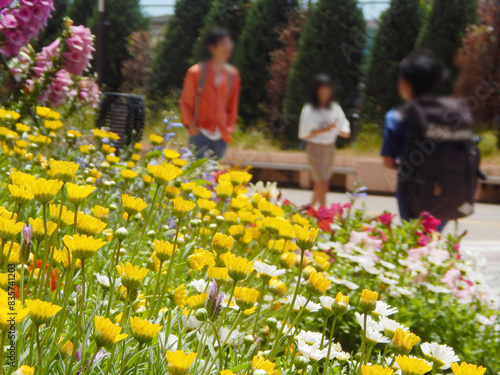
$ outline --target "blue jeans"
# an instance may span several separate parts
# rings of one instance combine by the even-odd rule
[[[227,150],[228,144],[224,140],[220,140],[214,141],[208,138],[201,133],[197,134],[199,135],[191,136],[189,140],[189,144],[191,145],[194,150],[195,157],[198,159],[204,158],[207,151],[212,151],[215,156],[220,159],[224,158]]]

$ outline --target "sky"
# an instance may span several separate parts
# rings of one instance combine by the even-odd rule
[[[148,14],[152,16],[156,16],[168,14],[172,14],[174,9],[173,6],[176,0],[141,0],[141,5],[143,5],[144,13]],[[389,4],[389,1],[385,2],[382,0],[359,0],[360,3],[370,3],[362,5],[366,20],[370,20],[378,18],[381,12],[387,8]],[[153,5],[163,5],[158,7]]]

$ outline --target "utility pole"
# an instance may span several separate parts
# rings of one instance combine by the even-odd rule
[[[97,34],[97,55],[96,59],[98,78],[98,84],[102,85],[104,81],[104,77],[106,76],[107,52],[107,48],[108,34],[109,24],[107,21],[107,13],[106,0],[98,0],[98,6],[99,18]]]

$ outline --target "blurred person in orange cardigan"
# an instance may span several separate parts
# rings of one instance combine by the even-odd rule
[[[214,28],[205,36],[205,44],[209,57],[207,61],[192,66],[187,72],[180,100],[180,107],[183,123],[190,135],[189,143],[194,150],[196,157],[201,158],[212,152],[217,158],[224,158],[228,144],[232,140],[231,135],[236,129],[241,81],[238,71],[228,63],[232,56],[234,49],[234,43],[228,31],[220,28]]]

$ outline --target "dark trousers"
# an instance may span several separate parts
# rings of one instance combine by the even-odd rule
[[[220,140],[214,141],[208,138],[201,133],[197,134],[199,135],[191,136],[189,140],[189,144],[191,145],[194,150],[195,156],[198,159],[204,158],[207,151],[212,151],[215,156],[220,159],[224,158],[227,150],[228,144],[224,140]]]

